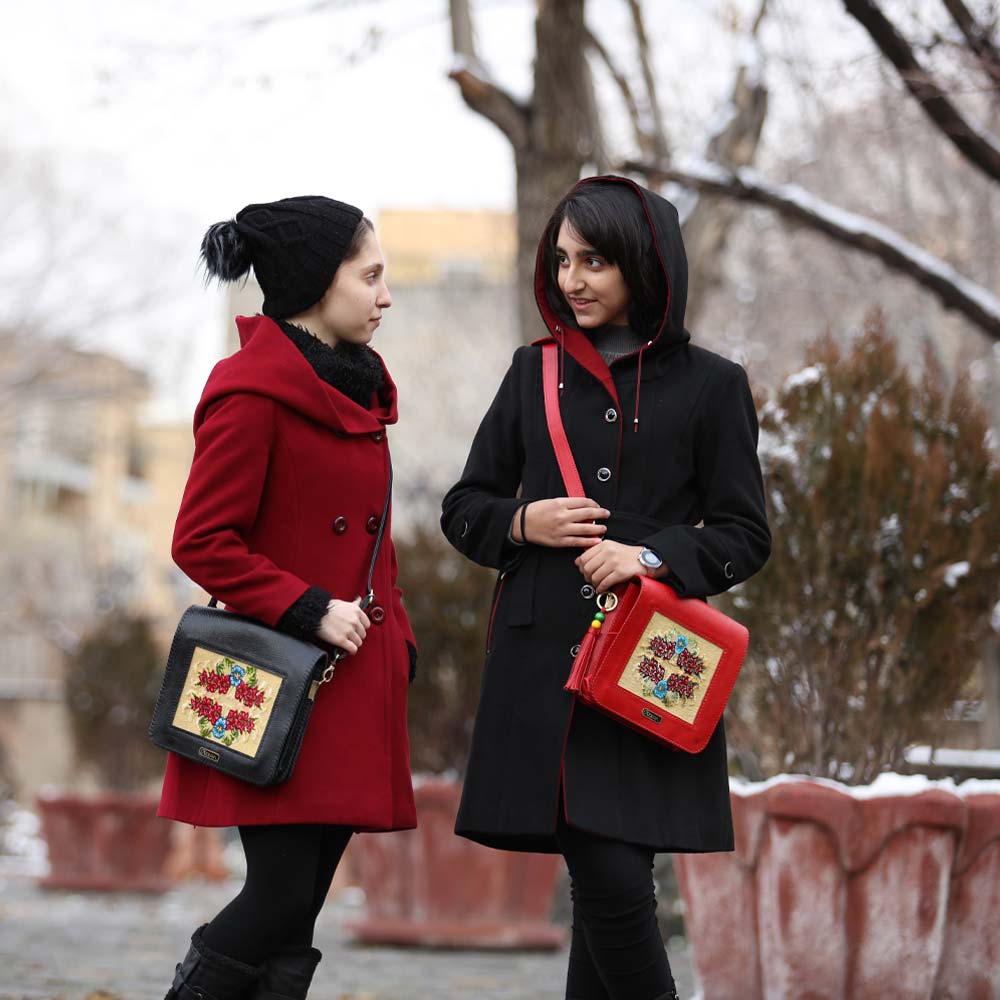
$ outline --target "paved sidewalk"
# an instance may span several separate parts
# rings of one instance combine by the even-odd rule
[[[0,878],[0,1000],[162,1000],[175,964],[186,950],[191,931],[218,911],[240,887],[237,881],[216,885],[194,882],[160,897],[51,892],[38,889],[32,879],[18,875]],[[327,904],[317,923],[316,945],[324,954],[309,1000],[562,1000],[567,954],[438,951],[357,946],[351,943],[340,922],[358,915],[358,904],[349,892]],[[683,946],[668,949],[682,999],[692,996],[690,967]]]

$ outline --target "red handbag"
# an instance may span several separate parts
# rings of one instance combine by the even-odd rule
[[[639,575],[635,579],[597,597],[598,609],[581,643],[565,688],[586,704],[671,747],[693,753],[703,750],[718,724],[746,654],[749,638],[748,629],[698,598],[680,598],[668,584]],[[585,496],[562,422],[558,400],[557,345],[543,345],[543,383],[547,426],[569,496]]]

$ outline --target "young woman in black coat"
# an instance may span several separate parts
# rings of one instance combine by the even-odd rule
[[[670,202],[622,177],[597,177],[580,182],[560,203],[544,231],[537,258],[535,293],[548,336],[518,349],[474,440],[462,477],[443,498],[442,528],[452,544],[468,558],[499,570],[488,635],[484,679],[456,833],[495,848],[564,854],[571,876],[574,917],[566,996],[575,1000],[669,1000],[676,992],[657,924],[651,871],[654,853],[733,850],[724,728],[722,722],[701,754],[674,751],[579,703],[562,688],[595,608],[594,596],[643,573],[664,580],[681,596],[701,598],[724,591],[760,570],[771,550],[757,450],[757,418],[744,368],[692,343],[684,325],[687,267],[677,212]],[[568,498],[548,433],[543,404],[541,344],[553,339],[560,345],[560,406],[565,428],[588,498]]]

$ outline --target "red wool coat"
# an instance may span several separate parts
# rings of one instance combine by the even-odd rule
[[[382,399],[366,410],[320,379],[298,349],[270,318],[237,317],[242,350],[216,364],[194,415],[195,453],[174,532],[173,556],[180,569],[229,608],[272,625],[312,585],[348,601],[362,593],[388,483],[389,454],[386,427],[397,421],[396,390],[386,370]],[[375,599],[368,613],[372,623],[360,652],[341,661],[333,678],[318,694],[294,773],[284,784],[267,788],[253,786],[169,753],[158,815],[198,825],[219,826],[309,822],[340,824],[367,831],[413,828],[416,824],[406,725],[409,660],[406,641],[415,642],[396,584],[396,559],[388,529],[373,576]]]

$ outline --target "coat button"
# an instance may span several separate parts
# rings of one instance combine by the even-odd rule
[[[333,530],[336,534],[342,534],[346,532],[348,527],[347,519],[343,516],[338,516],[333,522],[332,526]]]
[[[384,621],[385,615],[384,609],[380,606],[374,606],[368,611],[368,615],[371,621],[376,624],[380,624]]]
[[[578,654],[581,648],[580,644],[576,644],[570,648],[570,655],[575,658]]]
[[[371,515],[367,520],[366,527],[367,532],[374,535],[378,530],[380,524],[379,520],[375,515]]]
[[[595,588],[589,584],[584,584],[581,588],[580,592],[582,597],[586,599],[591,599],[595,596],[596,592]]]
[[[384,435],[384,431],[379,431],[371,433],[372,440],[377,443],[382,441]]]
[[[613,408],[608,408],[605,414],[605,420],[609,423],[613,423],[617,420],[618,416],[617,411]]]
[[[733,579],[734,577],[733,565],[731,561],[727,561],[724,567],[724,573],[727,579]]]
[[[464,520],[462,528],[460,533],[460,537],[464,538],[467,534],[469,529],[469,525],[467,520]]]
[[[611,470],[606,467],[602,467],[597,470],[597,477],[600,482],[607,482],[611,477]]]

